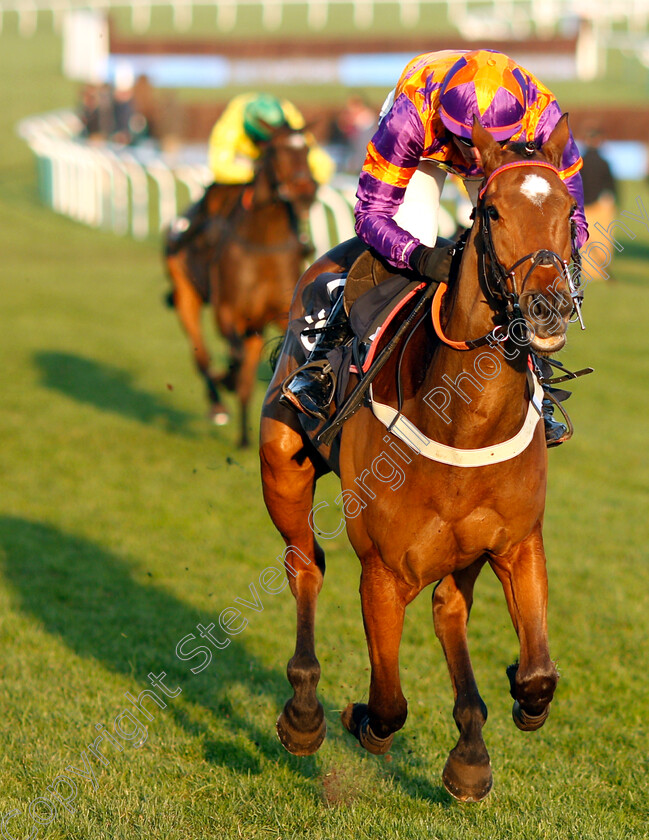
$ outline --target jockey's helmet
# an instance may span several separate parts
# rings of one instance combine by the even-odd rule
[[[444,78],[440,93],[440,117],[449,132],[470,140],[474,114],[497,141],[508,140],[520,130],[527,107],[527,85],[521,68],[511,59],[499,52],[490,50],[474,50],[466,53],[453,65]]]
[[[244,130],[250,139],[255,143],[265,142],[269,140],[275,130],[288,124],[280,102],[277,98],[269,94],[261,94],[248,102],[244,109],[243,122]]]

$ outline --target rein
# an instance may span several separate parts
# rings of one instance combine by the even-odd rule
[[[441,281],[439,286],[436,291],[431,308],[431,314],[433,326],[438,337],[444,344],[454,349],[463,351],[467,350],[471,350],[487,344],[493,345],[493,342],[501,342],[507,339],[507,328],[500,325],[496,326],[493,330],[477,339],[471,339],[464,341],[457,341],[450,339],[445,335],[441,322],[441,311],[444,298],[449,287],[448,282]]]
[[[476,210],[482,223],[479,233],[482,237],[482,259],[479,267],[491,300],[506,318],[506,325],[497,325],[493,330],[477,339],[458,341],[447,338],[441,324],[441,313],[444,297],[448,290],[448,282],[441,283],[435,293],[431,307],[432,321],[436,334],[442,342],[453,349],[462,351],[474,349],[488,343],[492,346],[508,339],[510,327],[515,320],[523,318],[520,302],[527,280],[536,267],[541,264],[555,264],[568,283],[573,304],[581,320],[577,287],[572,279],[569,264],[553,251],[542,249],[523,256],[507,269],[498,258],[492,237],[490,223],[493,210],[485,205],[485,194],[491,182],[502,172],[510,169],[529,166],[538,166],[549,169],[558,174],[557,168],[547,162],[529,161],[515,161],[496,168],[486,180],[480,191]],[[461,468],[475,468],[504,462],[516,457],[526,450],[536,433],[537,425],[542,415],[543,388],[540,379],[528,370],[529,401],[523,425],[513,437],[501,443],[477,449],[458,449],[429,438],[401,413],[401,397],[396,409],[375,399],[370,389],[371,405],[374,416],[392,433],[420,454],[433,461]],[[531,264],[518,289],[515,270],[529,261]],[[571,224],[573,260],[578,264],[574,220]],[[462,250],[466,242],[460,241],[457,250]]]

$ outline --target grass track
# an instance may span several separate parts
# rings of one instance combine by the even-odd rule
[[[536,735],[514,729],[504,670],[518,650],[501,591],[489,571],[478,582],[470,633],[474,666],[490,715],[485,734],[496,774],[493,794],[481,806],[458,806],[443,792],[438,775],[455,740],[450,686],[424,592],[409,610],[402,650],[404,689],[411,705],[407,728],[397,736],[390,761],[365,755],[341,731],[337,709],[367,696],[367,661],[357,593],[358,564],[342,536],[327,544],[329,569],[319,608],[318,636],[329,737],[317,756],[301,760],[287,755],[273,734],[274,720],[289,691],[283,670],[293,648],[293,603],[287,592],[263,598],[263,611],[244,610],[250,625],[198,675],[173,655],[177,642],[242,597],[282,549],[261,502],[256,455],[233,450],[234,429],[211,430],[203,419],[202,392],[174,317],[159,304],[164,284],[156,247],[97,233],[49,213],[36,202],[30,155],[12,135],[12,125],[24,114],[68,104],[74,89],[59,77],[56,44],[50,35],[26,43],[6,33],[0,42],[3,79],[11,66],[17,81],[3,89],[0,176],[0,241],[2,245],[2,409],[0,413],[0,667],[4,689],[0,731],[0,814],[19,809],[9,828],[17,839],[30,835],[29,805],[70,765],[80,768],[98,723],[109,725],[148,684],[147,674],[166,672],[165,684],[182,692],[163,710],[153,705],[146,745],[105,750],[110,766],[94,764],[97,788],[79,776],[74,815],[63,810],[37,836],[78,840],[224,838],[456,840],[623,840],[648,837],[649,602],[647,416],[649,288],[647,280],[649,237],[639,224],[615,264],[616,284],[587,289],[587,333],[572,331],[566,364],[595,366],[597,374],[576,384],[571,407],[578,435],[552,455],[546,534],[549,561],[551,648],[563,674],[548,725]],[[644,186],[626,185],[625,206],[634,207],[637,194],[649,205]],[[337,491],[329,478],[320,493],[331,501]],[[48,820],[48,809],[36,802],[34,814]]]

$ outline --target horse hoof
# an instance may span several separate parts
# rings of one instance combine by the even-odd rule
[[[223,426],[228,424],[230,418],[228,413],[224,411],[215,410],[210,413],[210,418],[213,424],[217,426]]]
[[[536,716],[530,715],[523,710],[518,701],[514,701],[512,711],[512,715],[515,725],[522,731],[535,731],[542,727],[548,717],[550,706],[549,704],[541,714]]]
[[[302,732],[290,723],[285,708],[279,716],[276,723],[276,729],[279,740],[287,751],[296,756],[306,756],[314,754],[322,744],[325,738],[327,728],[322,707],[319,703],[319,711],[322,715],[319,725],[315,731]]]
[[[345,729],[352,734],[367,751],[376,755],[381,755],[387,753],[391,746],[394,737],[392,733],[385,738],[380,738],[373,733],[369,724],[369,717],[366,704],[359,704],[349,703],[341,714],[341,720]]]
[[[487,764],[469,765],[461,762],[451,753],[448,758],[442,774],[442,779],[445,789],[456,799],[463,802],[479,802],[487,796],[492,788],[493,780],[490,762],[487,758]]]

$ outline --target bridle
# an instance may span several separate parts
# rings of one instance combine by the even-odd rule
[[[567,280],[574,306],[576,287],[571,271],[570,263],[554,251],[547,249],[540,249],[523,256],[506,269],[497,256],[491,229],[491,208],[485,205],[484,196],[492,180],[502,172],[510,169],[531,166],[546,168],[559,175],[557,168],[548,162],[524,160],[507,163],[494,170],[485,182],[479,193],[477,210],[481,217],[484,248],[482,254],[482,271],[487,290],[493,299],[504,304],[504,312],[509,322],[521,317],[520,298],[524,292],[526,282],[534,270],[541,264],[553,264],[558,269],[560,278]],[[530,260],[530,266],[519,287],[516,276],[516,269]],[[579,258],[573,235],[571,261],[573,265]],[[491,280],[495,280],[496,288],[493,287]],[[488,270],[487,259],[492,270]]]
[[[485,194],[491,181],[504,171],[515,167],[532,166],[548,168],[558,174],[558,169],[548,162],[530,161],[515,161],[496,168],[486,180],[480,191],[476,209],[476,213],[481,223],[479,233],[482,239],[481,257],[481,273],[493,308],[504,316],[505,323],[497,325],[491,332],[479,338],[465,341],[452,341],[445,336],[440,319],[443,298],[448,289],[448,281],[440,283],[434,295],[432,309],[433,326],[440,340],[455,350],[470,350],[485,344],[495,345],[506,341],[510,336],[510,330],[517,319],[525,324],[519,300],[525,293],[525,285],[530,275],[539,264],[556,266],[567,281],[573,305],[580,319],[578,282],[573,281],[569,263],[558,254],[548,249],[539,249],[520,258],[507,269],[498,258],[491,230],[490,208],[485,201]],[[400,368],[405,348],[414,331],[407,338],[397,361],[397,408],[377,401],[370,390],[372,412],[390,432],[406,442],[417,440],[417,451],[433,461],[449,464],[456,467],[475,467],[509,460],[525,450],[533,438],[542,410],[544,393],[539,375],[534,375],[531,360],[528,355],[526,371],[529,399],[524,422],[516,435],[503,443],[477,449],[465,450],[445,445],[429,438],[402,414],[403,397]],[[578,264],[575,223],[571,222],[572,261]],[[530,266],[519,287],[516,278],[516,269],[529,261]],[[468,236],[456,246],[456,264],[467,240]],[[590,370],[584,370],[570,376],[580,375]],[[425,290],[421,300],[425,299],[428,290]]]
[[[258,160],[252,181],[244,186],[234,206],[219,220],[221,231],[218,255],[228,242],[237,242],[244,245],[248,253],[265,254],[290,251],[296,248],[295,236],[300,247],[302,241],[300,232],[299,213],[295,206],[296,199],[285,193],[286,183],[278,177],[276,163],[277,150],[271,139]],[[288,214],[289,224],[295,234],[280,242],[272,244],[257,244],[237,231],[239,224],[251,210],[276,205],[279,201],[284,205]],[[269,196],[263,200],[256,199],[256,189],[262,176],[267,179]],[[300,131],[291,131],[292,134],[300,134]]]
[[[559,272],[558,277],[566,280],[575,313],[583,328],[581,313],[581,301],[583,296],[579,288],[580,259],[576,241],[576,224],[571,219],[571,234],[572,250],[570,262],[564,259],[556,252],[548,249],[542,249],[526,254],[507,268],[498,257],[493,239],[491,226],[493,210],[485,201],[485,194],[492,181],[503,172],[511,169],[531,166],[546,168],[559,175],[558,169],[547,161],[522,160],[507,163],[493,170],[484,183],[479,193],[475,212],[481,223],[482,248],[481,253],[481,274],[490,298],[496,309],[502,312],[505,322],[480,338],[464,341],[453,341],[445,336],[441,323],[441,311],[443,299],[449,284],[441,283],[434,297],[432,309],[433,322],[437,335],[445,344],[459,350],[469,350],[483,345],[506,340],[512,323],[524,321],[520,301],[526,294],[525,286],[530,276],[539,265],[554,265]],[[516,269],[529,261],[530,265],[519,286],[516,275]]]
[[[269,183],[271,195],[268,203],[273,203],[278,200],[282,201],[290,208],[292,213],[296,213],[294,205],[298,199],[290,194],[289,188],[292,182],[290,179],[284,180],[278,176],[276,163],[278,150],[274,143],[275,138],[271,138],[261,157],[260,164],[256,172],[253,183],[264,173]],[[301,130],[292,130],[284,136],[302,136]],[[309,172],[308,165],[305,153],[305,169]],[[305,149],[307,149],[306,142]]]

